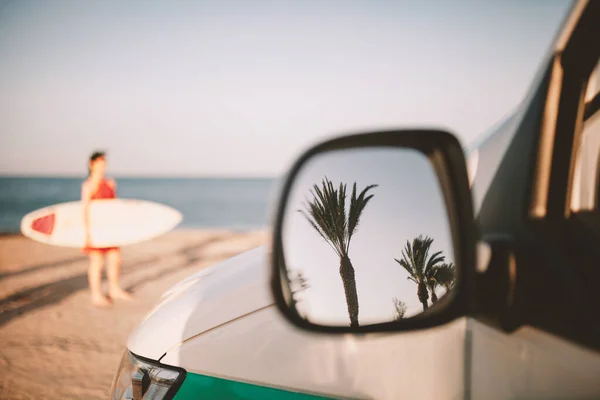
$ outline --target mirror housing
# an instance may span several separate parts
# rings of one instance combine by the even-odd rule
[[[396,130],[354,134],[333,139],[314,146],[304,153],[293,165],[283,183],[275,215],[271,245],[271,286],[277,308],[293,325],[305,330],[327,333],[353,333],[409,331],[437,326],[469,313],[476,268],[476,248],[477,232],[473,214],[471,194],[464,153],[458,140],[450,133],[439,130],[416,129],[412,130]],[[447,225],[455,267],[451,296],[444,296],[429,308],[425,299],[424,312],[417,315],[390,321],[382,321],[360,326],[356,320],[346,326],[325,324],[320,321],[315,322],[299,311],[293,283],[299,284],[301,290],[307,287],[302,276],[290,276],[291,271],[286,264],[286,250],[284,246],[285,225],[290,214],[287,209],[292,207],[292,193],[296,190],[303,172],[310,163],[329,154],[357,154],[350,152],[367,149],[380,149],[409,150],[422,156],[429,164],[437,180],[441,199],[448,217]],[[334,185],[329,188],[345,202],[345,186],[340,184],[339,193]],[[292,240],[291,244],[302,249],[303,241]],[[401,152],[397,152],[396,157],[399,161],[407,161],[398,156]],[[324,189],[329,183],[326,177],[323,181]],[[352,201],[356,200],[356,182]],[[346,287],[349,314],[351,308]],[[397,251],[401,250],[403,243],[399,241]],[[314,248],[305,248],[305,252],[312,252]],[[374,286],[369,292],[377,292]],[[358,165],[357,171],[365,170]],[[315,224],[311,223],[313,228],[319,230]],[[381,279],[386,279],[382,272]],[[318,190],[317,185],[312,186]]]

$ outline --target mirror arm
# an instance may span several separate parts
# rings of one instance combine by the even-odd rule
[[[512,245],[513,241],[509,238],[488,238],[484,241],[490,246],[491,256],[485,272],[476,274],[476,283],[474,287],[474,297],[471,302],[472,315],[478,320],[486,324],[507,332],[512,332],[520,326],[522,321],[509,311],[510,307],[514,301],[514,286],[516,282],[516,262]]]

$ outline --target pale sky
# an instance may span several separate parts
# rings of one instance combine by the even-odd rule
[[[88,154],[96,148],[109,150],[109,172],[118,175],[280,175],[304,148],[328,137],[362,129],[428,125],[451,129],[466,145],[496,122],[519,103],[572,1],[558,0],[505,0],[501,1],[453,0],[386,1],[380,0],[320,1],[302,0],[174,1],[0,1],[0,174],[83,175]]]
[[[402,259],[401,252],[406,242],[420,235],[432,237],[433,241],[429,255],[442,250],[447,262],[454,262],[449,222],[441,190],[437,182],[437,176],[426,157],[414,150],[402,149],[370,148],[330,152],[316,157],[307,163],[300,172],[292,189],[285,214],[282,236],[285,261],[289,270],[302,271],[310,287],[301,293],[301,307],[312,322],[327,325],[347,325],[349,321],[343,285],[339,273],[339,257],[298,210],[305,209],[306,200],[312,200],[311,189],[314,184],[320,185],[324,175],[338,188],[340,182],[347,183],[347,199],[349,203],[353,184],[357,182],[357,193],[373,183],[379,185],[368,192],[374,196],[366,206],[361,218],[358,229],[351,241],[349,256],[354,266],[359,300],[359,319],[362,324],[390,321],[394,314],[394,296],[407,304],[407,316],[423,312],[417,296],[417,286],[414,282],[407,280],[408,274],[393,258]]]

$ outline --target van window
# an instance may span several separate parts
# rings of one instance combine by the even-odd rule
[[[600,93],[600,63],[599,61],[589,79],[585,95],[586,110],[584,114],[586,119],[584,121],[576,155],[571,198],[571,209],[573,212],[584,211],[600,210],[598,206],[600,202],[599,196],[600,188],[600,110],[597,106]]]

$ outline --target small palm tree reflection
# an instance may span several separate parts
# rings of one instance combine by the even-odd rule
[[[435,266],[427,271],[427,284],[430,290],[431,294],[432,303],[436,303],[438,299],[435,291],[439,285],[444,288],[446,293],[449,293],[451,289],[454,285],[455,279],[455,266],[451,263],[444,263]]]
[[[288,271],[287,276],[288,284],[290,289],[292,302],[291,307],[299,313],[301,313],[297,305],[300,301],[299,294],[309,288],[310,286],[302,271]]]
[[[393,319],[393,321],[398,321],[404,319],[405,314],[407,310],[407,308],[406,304],[397,298],[393,299],[395,310],[395,315]]]
[[[395,259],[395,261],[403,267],[409,274],[408,279],[416,283],[418,288],[417,293],[418,299],[422,304],[424,312],[428,309],[429,289],[429,280],[428,276],[432,273],[431,270],[443,262],[445,258],[441,251],[429,255],[430,247],[434,240],[428,236],[424,237],[421,235],[413,239],[412,245],[408,240],[402,252],[402,260]],[[433,295],[437,302],[437,297],[434,290]]]
[[[430,295],[432,304],[436,303],[438,300],[436,289],[441,286],[445,289],[446,295],[454,287],[455,281],[455,267],[453,263],[445,263],[445,257],[441,251],[433,253],[430,257],[429,252],[434,238],[419,236],[413,239],[412,245],[408,240],[402,252],[402,260],[395,259],[409,274],[408,279],[414,282],[418,285],[417,295],[423,306],[423,311],[427,310],[429,306],[428,302]]]

